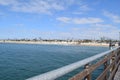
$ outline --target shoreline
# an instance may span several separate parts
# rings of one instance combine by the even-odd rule
[[[61,42],[57,41],[59,42],[51,41],[52,42],[44,41],[0,41],[0,43],[10,43],[23,44],[45,44],[50,45],[48,44],[53,45],[51,44],[56,45],[72,45],[85,46],[98,46],[105,47],[109,47],[109,44],[107,43],[100,43],[94,42],[84,43],[80,43],[73,41],[75,42],[71,42],[63,41]],[[116,46],[117,46],[117,45],[116,44]]]

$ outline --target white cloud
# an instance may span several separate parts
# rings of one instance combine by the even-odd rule
[[[71,34],[73,38],[76,34],[76,39],[77,37],[82,38],[86,38],[89,39],[87,38],[91,39],[95,39],[93,38],[97,39],[101,39],[99,38],[104,36],[111,39],[118,39],[118,35],[120,30],[117,26],[109,24],[103,24],[97,23],[99,24],[94,24],[82,27],[80,27],[72,28],[69,34]]]
[[[106,30],[110,28],[114,28],[116,27],[110,24],[93,24],[90,26],[94,26],[97,27],[101,29],[106,29]]]
[[[83,14],[83,12],[81,11],[76,11],[74,12],[73,13],[73,14],[78,15]]]
[[[85,24],[98,23],[103,22],[103,20],[99,18],[76,18],[72,20],[74,21],[73,22],[76,24]]]
[[[66,9],[72,5],[80,5],[81,4],[81,0],[29,0],[25,1],[15,0],[0,0],[0,5],[5,6],[9,6],[7,7],[14,11],[22,12],[37,13],[41,13],[50,14],[55,11],[61,10],[65,10]],[[83,7],[86,8],[87,10],[87,7]]]
[[[93,10],[93,8],[91,8],[91,7],[85,4],[81,4],[78,6],[78,9],[76,9],[75,11],[74,10],[72,14],[75,14],[75,15],[81,15],[81,14],[85,14],[86,12]],[[76,7],[77,8],[77,7]]]
[[[20,23],[18,23],[13,25],[20,27],[24,26],[24,24]]]
[[[85,11],[89,11],[93,9],[87,6],[89,5],[81,5],[80,8],[80,10]]]
[[[112,20],[114,21],[112,22],[119,23],[120,23],[120,16],[117,15],[106,11],[104,11],[104,15],[111,19]]]
[[[15,4],[13,5],[17,4],[17,0],[0,0],[0,5],[12,5]]]
[[[114,32],[119,32],[120,29],[116,26],[111,24],[92,24],[91,26],[96,29],[100,28],[99,29],[102,33],[103,31],[106,32],[111,32],[109,33]]]
[[[99,18],[91,18],[93,17],[87,18],[73,18],[63,17],[59,17],[56,19],[62,22],[67,23],[80,24],[90,24],[103,22],[103,20]]]
[[[21,12],[25,12],[36,13],[42,13],[51,14],[51,11],[54,10],[64,10],[64,7],[60,4],[59,4],[56,2],[41,0],[31,0],[31,1],[24,3],[23,2],[17,5],[18,6],[14,6],[13,5],[12,10]]]
[[[71,19],[66,17],[58,17],[57,20],[58,20],[65,23],[69,23]]]
[[[57,1],[53,0],[49,1],[51,0],[32,0],[25,2],[24,2],[17,0],[10,0],[12,1],[6,0],[0,0],[0,5],[6,6],[10,6],[11,9],[15,11],[24,12],[39,13],[44,13],[48,14],[51,13],[51,10],[64,10],[64,6],[63,5],[58,3]]]

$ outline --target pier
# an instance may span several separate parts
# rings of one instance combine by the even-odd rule
[[[104,69],[103,69],[101,74],[98,76],[97,77],[95,80],[120,80],[120,65],[119,67],[120,63],[120,47],[116,47],[116,48],[110,50],[102,53],[100,53],[91,57],[85,59],[71,64],[57,69],[46,73],[40,74],[42,75],[35,76],[31,78],[25,80],[54,80],[62,76],[75,70],[76,69],[80,68],[84,66],[84,69],[80,72],[69,79],[70,80],[92,80],[92,75],[93,71],[95,71],[98,67],[103,66],[104,66]],[[93,61],[98,61],[93,63],[92,63]]]

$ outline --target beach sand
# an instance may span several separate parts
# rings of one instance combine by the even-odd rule
[[[49,42],[51,41],[2,41],[1,39],[0,43],[11,43],[24,44],[48,44],[61,45],[77,45],[90,46],[100,46],[109,47],[109,44],[105,43],[89,42],[90,43],[82,43],[78,44],[80,43],[73,41],[75,42],[71,42],[63,41],[62,42],[56,41],[58,42],[53,41]],[[117,45],[116,44],[116,46],[117,46]]]

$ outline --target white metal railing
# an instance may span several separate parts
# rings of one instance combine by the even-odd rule
[[[119,47],[118,47],[116,48],[115,48],[111,50],[98,54],[88,58],[82,60],[71,64],[66,66],[64,66],[55,70],[47,72],[37,76],[27,79],[25,80],[54,80],[70,72],[83,66],[91,62],[96,60],[97,59],[102,57],[112,52],[112,51],[116,51]]]

